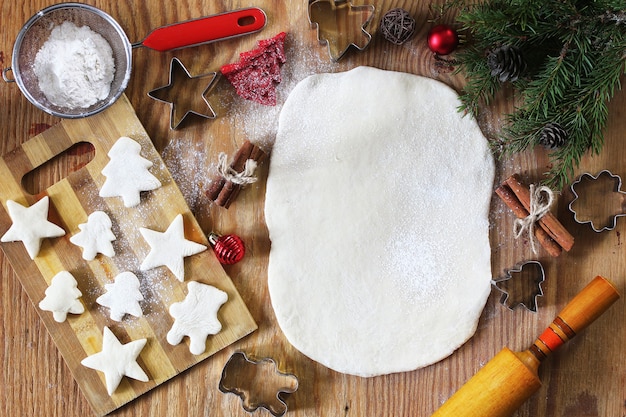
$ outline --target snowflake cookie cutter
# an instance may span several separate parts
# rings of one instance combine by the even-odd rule
[[[308,18],[310,27],[316,29],[319,45],[326,45],[332,62],[338,62],[352,46],[361,52],[367,48],[373,37],[366,29],[374,17],[375,7],[371,5],[353,5],[351,1],[345,0],[308,0]]]
[[[541,285],[545,280],[545,272],[541,263],[537,261],[527,261],[519,263],[512,268],[505,271],[505,277],[497,280],[493,280],[492,283],[502,294],[500,301],[501,304],[512,310],[521,305],[530,311],[537,312],[537,298],[544,295]]]
[[[570,188],[574,196],[568,207],[570,211],[574,214],[574,220],[580,224],[589,224],[594,231],[598,233],[614,229],[616,225],[618,217],[626,216],[626,192],[621,190],[622,180],[620,176],[612,174],[609,170],[602,170],[595,176],[589,173],[584,173],[575,181],[571,184]],[[599,203],[606,209],[605,214],[598,215],[594,209],[598,207]]]
[[[223,393],[233,393],[241,398],[242,406],[246,412],[251,413],[260,408],[266,409],[275,417],[283,416],[287,411],[287,405],[280,394],[290,394],[296,391],[298,387],[298,380],[296,375],[280,372],[275,361],[271,358],[251,359],[243,351],[237,351],[231,355],[223,369],[218,389]]]
[[[152,90],[148,92],[148,96],[153,99],[170,105],[170,129],[175,130],[186,119],[189,114],[193,114],[208,119],[215,119],[217,115],[206,96],[214,85],[217,78],[217,73],[213,72],[192,76],[188,70],[178,58],[174,57],[170,63],[169,77],[167,85]],[[206,86],[202,91],[200,95],[207,107],[201,111],[189,100],[183,104],[183,98],[189,98],[193,95],[178,91],[186,84],[194,84],[204,78],[208,78],[209,80]],[[178,107],[184,107],[182,117],[179,113]]]

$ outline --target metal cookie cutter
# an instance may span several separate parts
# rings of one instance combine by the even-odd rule
[[[333,62],[339,61],[352,45],[361,52],[368,46],[372,38],[371,34],[366,29],[374,15],[375,7],[371,5],[354,6],[349,0],[309,0],[308,15],[310,25],[317,30],[317,37],[320,45],[327,45],[330,57]]]
[[[496,288],[503,293],[499,303],[512,310],[521,305],[533,312],[537,312],[537,297],[543,296],[543,291],[540,284],[545,281],[545,273],[542,264],[537,261],[527,261],[516,265],[516,266],[506,271],[504,278],[492,281]]]
[[[298,387],[298,380],[296,376],[280,372],[275,361],[269,357],[256,360],[249,359],[244,352],[239,351],[234,353],[227,362],[223,370],[219,385],[219,390],[224,393],[233,393],[240,397],[245,411],[251,413],[263,407],[276,417],[284,415],[287,411],[287,405],[281,397],[282,393],[294,393]]]
[[[170,65],[169,81],[167,85],[155,89],[148,92],[148,96],[158,101],[170,104],[171,109],[170,120],[170,128],[175,130],[189,114],[194,114],[202,117],[211,119],[216,117],[216,114],[208,100],[206,95],[212,87],[217,76],[217,72],[211,72],[195,76],[191,76],[189,72],[178,58],[172,58]],[[196,89],[198,83],[197,80],[203,78],[210,79],[199,95]],[[205,104],[199,103],[200,96]]]
[[[621,191],[622,180],[620,176],[612,174],[609,170],[603,170],[595,176],[588,173],[583,174],[569,187],[574,195],[574,199],[569,203],[569,209],[574,215],[574,220],[581,224],[590,224],[591,228],[596,232],[615,229],[618,217],[626,216],[626,192]],[[598,208],[603,210],[598,214]]]

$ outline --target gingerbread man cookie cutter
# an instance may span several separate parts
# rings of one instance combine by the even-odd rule
[[[528,261],[519,263],[512,268],[505,271],[505,277],[491,282],[502,294],[500,303],[509,309],[513,310],[520,305],[533,312],[537,312],[537,298],[544,295],[541,285],[545,280],[545,272],[541,263],[537,261]]]
[[[298,381],[297,376],[279,371],[276,363],[272,358],[250,359],[244,352],[238,351],[232,354],[224,367],[219,384],[219,390],[224,393],[233,393],[241,398],[242,406],[246,412],[251,413],[260,408],[266,409],[275,417],[283,416],[287,411],[287,405],[281,395],[294,393],[298,387]]]

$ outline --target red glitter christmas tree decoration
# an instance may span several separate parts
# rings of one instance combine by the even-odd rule
[[[285,31],[272,38],[259,41],[257,49],[241,53],[238,62],[225,65],[221,67],[221,72],[231,83],[235,87],[237,94],[246,99],[254,101],[264,105],[272,106],[276,105],[276,87],[282,80],[280,71],[281,67],[286,61],[284,50]]]

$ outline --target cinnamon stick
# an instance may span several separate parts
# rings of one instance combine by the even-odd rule
[[[224,178],[220,176],[220,177],[216,178],[212,181],[211,185],[206,193],[207,197],[212,201],[215,201],[218,197],[224,186],[226,182]]]
[[[248,140],[246,140],[240,148],[235,154],[233,158],[233,162],[231,163],[231,167],[234,171],[238,172],[242,172],[244,170],[246,162],[249,159],[252,152],[257,147]]]
[[[568,251],[573,247],[574,241],[574,237],[567,231],[553,214],[549,212],[538,221],[540,227],[565,250]],[[530,211],[530,189],[524,184],[522,182],[516,173],[508,178],[505,182],[517,197],[527,211]]]
[[[494,190],[496,193],[502,200],[513,212],[518,218],[522,219],[528,216],[529,212],[527,211],[511,189],[505,183]],[[541,228],[534,228],[534,235],[543,248],[553,257],[558,257],[562,252],[561,246],[556,242]]]
[[[232,202],[232,198],[231,198],[234,193],[238,194],[238,192],[241,186],[230,181],[226,181],[224,186],[215,200],[216,204],[225,208],[228,208],[231,202]]]

